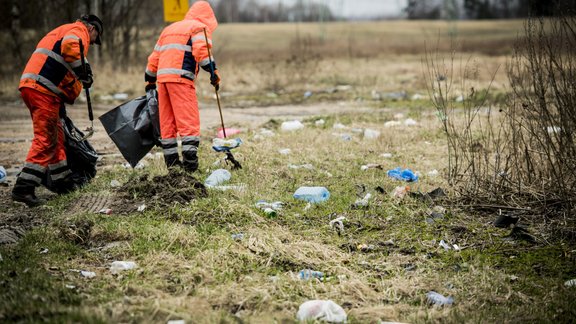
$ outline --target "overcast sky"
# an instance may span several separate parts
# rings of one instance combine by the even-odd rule
[[[369,17],[396,16],[401,14],[402,9],[406,6],[407,0],[304,0],[305,3],[310,2],[323,3],[330,7],[334,15],[348,17]],[[262,3],[274,4],[282,2],[285,5],[293,5],[298,0],[256,0]]]

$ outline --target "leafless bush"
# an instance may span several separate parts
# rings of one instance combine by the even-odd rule
[[[545,211],[568,210],[574,206],[576,183],[576,147],[574,141],[574,131],[576,127],[576,27],[576,17],[559,17],[548,20],[530,19],[525,22],[525,39],[520,39],[507,68],[507,72],[512,90],[498,110],[493,108],[497,106],[489,101],[491,82],[483,92],[471,84],[478,67],[469,60],[459,60],[454,52],[447,60],[438,55],[427,54],[425,61],[426,79],[430,93],[448,139],[449,181],[464,200],[475,204],[512,207],[543,207]],[[463,92],[459,102],[454,102],[454,93],[459,90]]]

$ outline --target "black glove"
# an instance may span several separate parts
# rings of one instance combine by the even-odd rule
[[[84,89],[90,89],[93,83],[93,79],[91,75],[87,76],[87,79],[81,81],[83,85]]]
[[[93,76],[92,71],[90,66],[87,62],[84,66],[82,65],[75,68],[74,67],[74,72],[75,72],[78,78],[78,80],[82,82],[83,86],[85,89],[89,89],[93,83]]]
[[[217,92],[219,89],[220,78],[219,75],[218,70],[214,70],[211,74],[210,78],[210,82],[215,88]]]
[[[148,82],[146,86],[145,87],[145,91],[148,92],[150,90],[155,90],[156,88],[156,84],[154,83]]]

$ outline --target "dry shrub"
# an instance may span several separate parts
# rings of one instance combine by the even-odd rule
[[[490,101],[491,84],[483,92],[470,83],[477,69],[469,60],[458,66],[455,53],[447,60],[427,54],[425,63],[427,68],[426,77],[430,92],[448,138],[449,180],[467,202],[488,207],[522,209],[541,207],[547,213],[559,210],[569,210],[573,207],[576,182],[574,131],[576,124],[576,74],[576,59],[573,52],[576,44],[576,17],[561,16],[550,20],[530,19],[525,23],[525,37],[519,39],[507,70],[512,89],[498,112]],[[461,73],[459,89],[464,89],[461,103],[455,103],[453,97],[458,85],[453,73],[459,69]]]

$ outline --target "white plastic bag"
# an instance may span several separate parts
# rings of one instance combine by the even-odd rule
[[[297,313],[297,318],[299,321],[316,320],[323,320],[328,322],[341,323],[345,323],[347,320],[347,315],[343,308],[331,300],[311,300],[305,302],[301,304]]]

